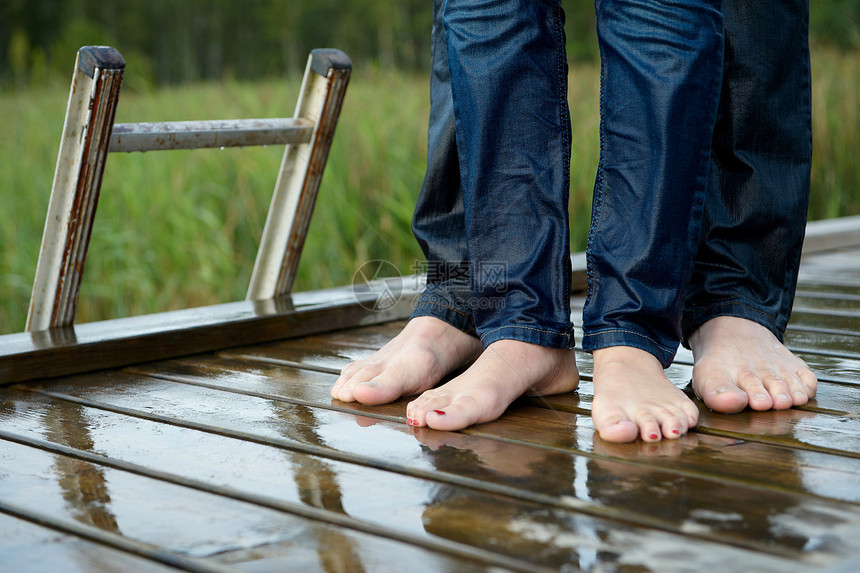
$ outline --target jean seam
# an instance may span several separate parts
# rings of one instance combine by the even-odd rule
[[[631,330],[614,328],[615,329],[604,329],[590,333],[586,333],[583,337],[597,336],[595,335],[610,333],[618,333],[631,334],[647,340],[665,352],[672,353],[675,351],[665,346],[661,343],[648,336],[636,331]]]
[[[500,330],[511,328],[518,328],[564,337],[569,337],[570,335],[559,331],[539,328],[529,326],[525,325],[506,325],[504,326],[498,327],[486,332],[481,335],[482,340],[487,336],[491,334]]]
[[[563,8],[559,0],[554,11],[554,26],[555,24],[558,90],[557,94],[561,127],[563,164],[563,205],[569,205],[570,170],[571,138],[571,122],[567,99],[567,66],[565,48],[566,41],[564,27]],[[569,238],[564,246],[565,257],[561,262],[562,267],[566,265],[568,269],[562,268],[561,273],[563,279],[562,292],[563,300],[562,304],[566,316],[570,316],[570,287],[571,275],[569,249]],[[566,225],[565,236],[569,237],[570,233],[569,217],[565,216]]]
[[[604,177],[605,145],[606,140],[605,133],[605,127],[603,119],[605,111],[605,69],[603,47],[599,43],[598,47],[600,55],[599,112],[600,117],[599,132],[599,158],[593,195],[592,206],[592,219],[586,245],[586,272],[587,284],[585,305],[587,306],[594,294],[598,281],[598,275],[595,270],[595,263],[593,255],[593,247],[595,234],[601,218],[605,181]],[[595,0],[595,9],[599,9],[599,0]]]
[[[688,312],[691,314],[710,311],[716,308],[728,306],[738,305],[758,314],[765,316],[775,321],[778,319],[778,315],[772,314],[740,301],[726,301],[715,303],[705,306],[691,308]]]
[[[466,314],[458,310],[436,302],[427,301],[427,302],[417,304],[415,308],[416,311],[423,306],[433,306],[447,310],[459,315],[474,323],[473,318]],[[466,329],[467,324],[462,328],[447,321],[437,316],[431,315],[419,315],[422,316],[429,316],[443,321],[460,331],[470,335],[478,336],[476,328],[474,327]],[[411,318],[415,318],[414,313]]]
[[[419,300],[415,308],[428,305],[435,306],[449,310],[458,314],[468,319],[472,320],[473,317],[459,310],[437,302],[429,301],[425,301],[423,302]]]

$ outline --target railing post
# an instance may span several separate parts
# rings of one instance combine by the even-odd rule
[[[291,292],[327,158],[351,71],[351,60],[340,50],[326,49],[311,51],[294,117],[311,119],[315,125],[310,143],[288,145],[285,151],[249,286],[247,300],[263,300]]]
[[[109,143],[125,66],[122,56],[113,47],[85,46],[78,51],[42,242],[26,326],[26,331],[39,331],[73,324]]]

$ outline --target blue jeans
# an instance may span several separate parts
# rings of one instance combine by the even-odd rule
[[[569,301],[570,270],[567,201],[569,183],[570,125],[567,104],[567,72],[563,13],[558,0],[435,0],[428,167],[413,220],[413,231],[427,258],[428,285],[412,316],[433,316],[480,337],[485,346],[501,339],[513,339],[556,348],[568,348],[572,342]]]
[[[793,301],[808,206],[811,153],[811,108],[807,0],[599,0],[596,4],[601,57],[601,157],[596,181],[588,249],[589,290],[585,309],[583,348],[591,350],[620,345],[642,348],[670,365],[678,346],[703,324],[716,316],[739,316],[763,325],[781,339]]]
[[[754,319],[781,336],[791,309],[807,208],[811,142],[806,3],[763,0],[599,0],[596,4],[601,52],[601,151],[588,247],[589,289],[584,316],[584,349],[621,345],[644,348],[668,366],[680,341],[713,316],[730,315]],[[428,167],[412,226],[427,259],[428,285],[412,316],[435,316],[464,331],[480,336],[485,346],[499,339],[514,339],[561,349],[572,344],[569,302],[570,269],[567,206],[570,148],[570,131],[566,95],[563,13],[557,1],[499,0],[435,0]]]

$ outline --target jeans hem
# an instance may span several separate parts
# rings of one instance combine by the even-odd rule
[[[673,362],[676,352],[644,334],[632,330],[617,328],[612,328],[584,334],[582,343],[583,349],[589,352],[615,346],[626,346],[643,350],[656,357],[664,369],[669,367]]]
[[[682,344],[689,349],[689,338],[697,329],[710,320],[722,316],[728,316],[747,319],[763,326],[776,336],[782,344],[785,329],[787,324],[780,325],[778,318],[771,313],[764,311],[746,303],[735,301],[726,301],[692,309],[686,311],[682,321]]]
[[[509,325],[495,328],[482,333],[480,337],[484,348],[499,340],[515,340],[555,349],[568,349],[572,347],[573,339],[572,333],[550,329],[546,329],[527,325]]]
[[[445,322],[467,334],[478,337],[474,326],[474,322],[471,316],[467,315],[460,311],[441,304],[436,302],[422,302],[416,306],[409,319],[420,317],[427,316],[436,318]]]

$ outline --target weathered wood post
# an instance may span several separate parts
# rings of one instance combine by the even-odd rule
[[[286,147],[248,290],[247,300],[259,300],[268,299],[291,292],[303,247],[352,67],[350,59],[338,49],[315,50],[310,54],[294,116],[311,119],[314,123],[314,132],[309,142]]]
[[[27,332],[71,325],[74,319],[92,226],[94,220],[109,143],[126,62],[118,51],[111,47],[85,46],[78,51],[60,147],[26,326]]]

